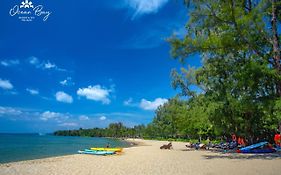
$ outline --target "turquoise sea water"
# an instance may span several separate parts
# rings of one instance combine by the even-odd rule
[[[59,136],[45,135],[41,136],[37,134],[0,134],[0,163],[4,163],[24,160],[28,160],[63,155],[76,154],[78,150],[93,147],[104,147],[108,143],[113,147],[128,147],[129,143],[118,140],[106,138],[79,137],[65,137]]]

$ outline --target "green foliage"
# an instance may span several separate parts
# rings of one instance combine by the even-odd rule
[[[118,138],[125,137],[143,137],[143,136],[145,132],[145,126],[143,125],[138,125],[131,128],[126,127],[120,122],[116,123],[112,123],[106,128],[102,128],[84,129],[80,128],[79,130],[61,130],[54,132],[54,135],[61,136],[77,136],[96,137],[114,137]]]
[[[168,102],[161,106],[156,110],[156,114],[154,118],[152,123],[146,128],[150,130],[149,134],[155,138],[197,138],[203,136],[205,137],[213,132],[212,125],[209,120],[207,111],[205,111],[205,107],[206,103],[205,104],[204,100],[202,95],[197,98],[193,100],[188,101],[184,101],[177,98],[170,99]]]
[[[216,135],[222,135],[234,132],[240,135],[248,137],[250,141],[260,136],[264,137],[269,136],[281,120],[280,115],[280,98],[278,92],[281,77],[276,58],[273,53],[273,30],[267,26],[271,24],[272,6],[271,1],[264,0],[252,2],[252,0],[245,1],[241,0],[236,1],[232,0],[225,1],[217,0],[201,0],[199,1],[187,1],[192,3],[192,7],[189,14],[190,18],[186,26],[187,33],[183,40],[173,36],[169,41],[172,46],[172,56],[183,64],[188,57],[196,54],[201,56],[203,64],[201,68],[181,68],[180,74],[175,70],[172,71],[173,82],[172,83],[173,87],[182,89],[180,95],[191,97],[187,101],[188,107],[185,117],[181,118],[181,131],[186,133],[202,135],[212,133]],[[202,90],[201,95],[191,90],[193,85]],[[281,4],[277,2],[274,4],[277,8],[277,16],[280,15]]]

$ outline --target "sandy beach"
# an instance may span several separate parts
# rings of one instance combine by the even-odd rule
[[[142,175],[146,174],[157,175],[184,175],[188,174],[203,175],[221,174],[238,175],[247,175],[251,174],[255,175],[259,174],[264,175],[275,175],[280,174],[281,157],[280,154],[254,155],[230,153],[224,153],[213,151],[202,151],[188,150],[183,142],[173,142],[173,150],[160,150],[159,147],[168,142],[160,141],[137,140],[130,140],[138,143],[138,146],[124,149],[123,155],[105,156],[81,155],[77,154],[73,155],[41,159],[17,162],[4,164],[0,164],[0,175],[33,175],[68,175],[72,174],[89,175],[99,175],[103,174],[108,175]]]

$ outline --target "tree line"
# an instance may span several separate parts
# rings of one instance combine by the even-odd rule
[[[153,121],[140,129],[141,136],[153,138],[183,138],[218,137],[234,133],[247,139],[251,143],[262,138],[269,140],[277,129],[281,130],[281,50],[280,45],[281,1],[273,0],[202,0],[198,1],[184,0],[187,5],[189,19],[185,27],[187,33],[183,36],[173,36],[167,40],[171,46],[171,56],[182,64],[181,70],[175,69],[171,72],[173,88],[179,90],[179,94],[157,109]],[[193,67],[188,64],[188,59],[193,56],[201,57],[202,67]],[[129,135],[133,135],[133,128],[119,129],[121,137],[123,132]],[[96,132],[100,130],[110,136],[118,136],[111,130],[95,128]]]
[[[76,136],[95,137],[113,137],[118,138],[127,137],[142,138],[144,135],[145,125],[139,125],[132,127],[127,127],[120,122],[116,122],[118,123],[113,123],[109,124],[109,126],[105,128],[99,128],[85,129],[81,128],[77,130],[62,130],[56,131],[55,130],[54,135],[61,136]]]

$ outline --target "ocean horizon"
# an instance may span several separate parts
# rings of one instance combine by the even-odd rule
[[[116,139],[111,138],[89,137],[65,136],[55,136],[51,134],[29,133],[0,133],[0,163],[6,163],[20,161],[37,159],[44,158],[59,156],[75,154],[80,150],[92,147],[103,147],[109,143],[111,147],[128,147],[129,145],[127,142]]]

